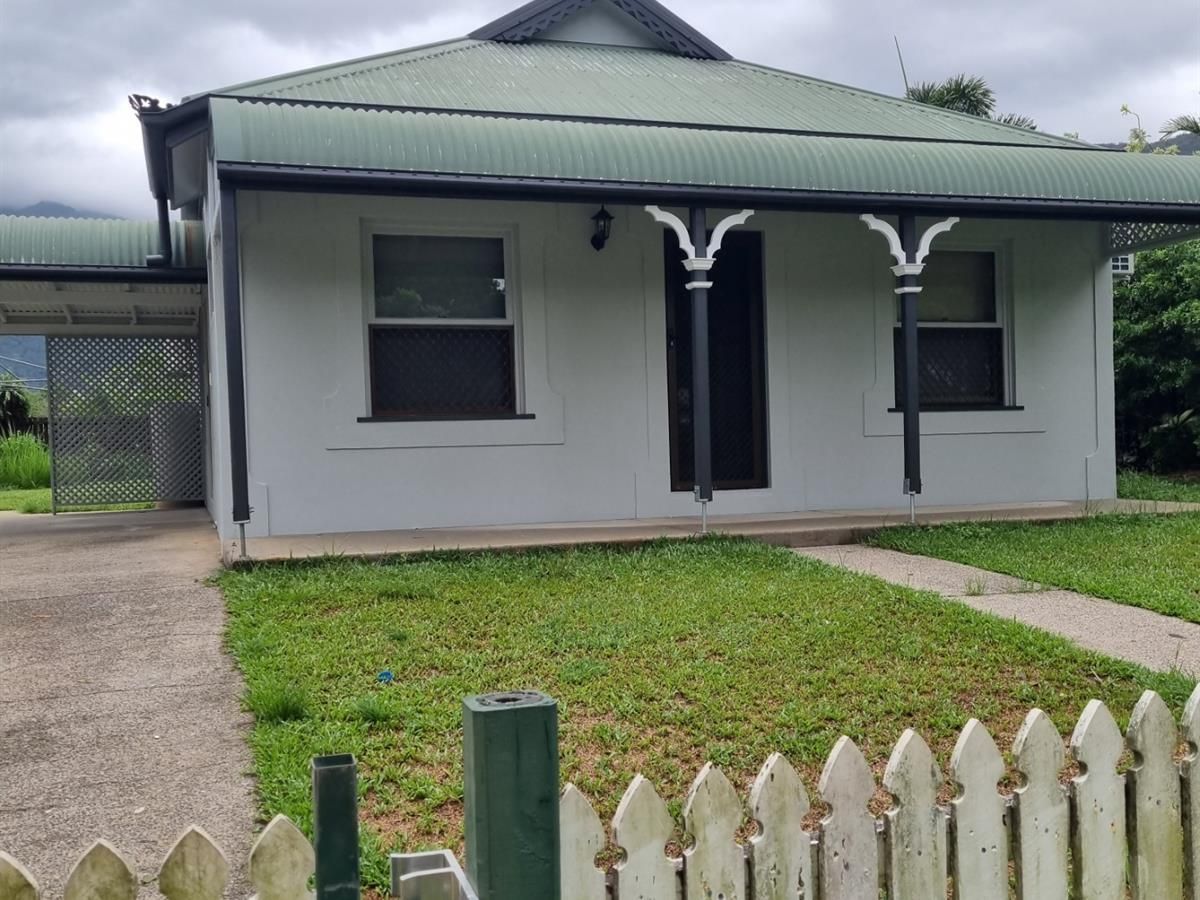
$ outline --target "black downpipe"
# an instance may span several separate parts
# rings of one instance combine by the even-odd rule
[[[236,193],[236,188],[222,184],[220,189],[221,253],[221,277],[224,318],[230,446],[230,467],[233,503],[233,520],[236,525],[249,522],[251,512],[249,504],[242,315],[240,289],[240,263]]]
[[[147,266],[156,268],[169,267],[173,265],[173,254],[171,228],[167,198],[159,195],[156,199],[159,240],[159,254],[148,256],[146,261]]]
[[[918,292],[906,291],[900,294],[902,345],[903,351],[902,382],[904,467],[904,494],[920,494],[922,490],[920,450],[920,432],[919,417],[920,409],[918,331]],[[915,263],[918,246],[916,219],[913,214],[901,214],[899,218],[899,234],[906,262]],[[897,278],[898,287],[907,289],[918,287],[917,275],[902,275]]]
[[[706,502],[713,499],[711,451],[712,442],[711,433],[708,323],[708,288],[694,288],[689,291],[691,296],[692,330],[692,398],[695,500]],[[690,231],[697,258],[707,257],[707,216],[705,207],[690,207]],[[711,272],[697,270],[691,273],[691,282],[703,282],[710,278]]]

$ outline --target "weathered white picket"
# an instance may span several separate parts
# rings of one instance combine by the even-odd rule
[[[818,791],[829,812],[810,831],[810,796],[794,768],[779,753],[769,757],[752,785],[746,806],[721,770],[707,764],[695,780],[683,806],[684,851],[677,859],[667,852],[678,831],[666,804],[644,777],[635,777],[618,805],[610,837],[619,860],[607,871],[595,865],[610,841],[588,798],[568,784],[560,801],[562,900],[927,900],[951,895],[966,900],[1009,899],[1011,859],[1017,900],[1159,900],[1200,899],[1200,685],[1177,726],[1160,696],[1147,690],[1135,708],[1124,737],[1102,702],[1088,703],[1069,742],[1069,755],[1080,770],[1063,785],[1067,752],[1049,717],[1038,709],[1029,713],[1012,746],[1016,787],[1007,799],[998,786],[1006,773],[1004,759],[983,724],[972,719],[962,731],[947,769],[957,794],[944,807],[937,799],[947,782],[926,742],[913,730],[906,731],[894,749],[881,782],[891,805],[878,820],[868,808],[880,786],[859,748],[846,736],[837,742],[820,777]],[[260,835],[249,856],[249,878],[257,900],[311,900],[312,845],[290,821],[279,815]],[[157,874],[157,888],[167,900],[219,900],[227,883],[230,869],[224,854],[200,828],[191,828],[174,844]],[[134,869],[117,848],[97,840],[80,859],[68,879],[62,900],[135,900],[139,883]],[[0,900],[41,900],[35,880],[20,862],[0,851]],[[442,873],[429,874],[430,896],[446,896]],[[1117,768],[1126,749],[1133,755],[1127,774]],[[752,822],[756,832],[742,845],[737,836]],[[407,883],[422,898],[419,875]]]
[[[312,847],[300,830],[284,816],[277,816],[263,831],[252,848],[249,859],[249,879],[255,891],[255,900],[311,900],[308,883],[313,873],[315,861]],[[201,828],[191,827],[181,836],[166,856],[157,875],[157,889],[166,900],[221,900],[229,875],[229,865],[223,852]],[[62,900],[136,900],[139,884],[135,869],[119,850],[104,840],[96,840],[76,863],[67,879]],[[41,895],[34,877],[19,862],[0,850],[0,900],[37,900]]]
[[[1063,784],[1068,751],[1048,715],[1031,710],[1011,747],[1015,788],[1007,798],[999,785],[1009,770],[991,735],[977,719],[966,724],[954,749],[947,773],[957,792],[946,808],[937,799],[946,782],[928,745],[914,730],[906,731],[892,753],[881,785],[893,801],[878,821],[868,809],[879,785],[862,754],[850,738],[840,738],[827,761],[818,784],[819,797],[830,809],[811,834],[804,830],[811,799],[792,766],[778,753],[769,757],[751,788],[746,807],[718,769],[705,765],[685,801],[683,830],[689,845],[677,860],[665,853],[674,828],[665,803],[641,775],[628,788],[613,821],[612,844],[622,857],[601,885],[594,860],[605,848],[598,817],[579,791],[568,785],[561,806],[564,886],[581,886],[562,900],[769,900],[927,900],[951,896],[965,900],[1009,900],[1014,870],[1016,900],[1159,900],[1200,900],[1200,688],[1196,687],[1178,728],[1160,696],[1147,690],[1135,708],[1125,737],[1102,702],[1090,702],[1070,739],[1070,756],[1080,770]],[[734,842],[739,829],[752,822],[758,829],[743,846]],[[1126,749],[1134,756],[1127,774],[1117,768]]]

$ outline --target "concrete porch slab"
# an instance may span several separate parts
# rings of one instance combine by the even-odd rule
[[[341,533],[250,538],[247,542],[247,556],[256,560],[277,560],[331,555],[378,556],[435,550],[508,549],[600,543],[633,544],[660,538],[687,538],[699,533],[699,517],[668,518]],[[711,532],[747,536],[782,546],[803,547],[853,543],[874,530],[908,522],[908,509],[840,510],[754,515],[710,515],[709,524]],[[978,520],[1054,521],[1112,512],[1160,512],[1200,511],[1200,504],[1112,500],[1096,502],[1051,501],[1034,503],[919,507],[918,523],[925,524]],[[241,554],[237,542],[227,542],[222,550],[227,563],[236,561]]]

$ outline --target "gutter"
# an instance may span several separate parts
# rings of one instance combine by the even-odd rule
[[[0,281],[22,281],[90,283],[189,284],[202,285],[207,283],[208,275],[206,268],[72,265],[8,264],[0,264]]]
[[[627,204],[698,205],[862,214],[908,212],[941,216],[958,213],[980,217],[1200,224],[1200,205],[1038,198],[951,196],[805,190],[535,178],[430,172],[414,172],[226,161],[217,161],[218,177],[225,183],[248,189],[307,192],[362,193],[451,197],[474,199],[530,200],[591,203],[601,200]]]

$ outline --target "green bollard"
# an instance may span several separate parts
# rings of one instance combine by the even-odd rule
[[[464,698],[464,791],[467,875],[482,900],[560,900],[559,824],[559,778],[557,732],[557,705],[555,699],[537,692],[518,691]]]
[[[316,900],[360,900],[360,885],[356,762],[352,754],[314,757],[311,764],[312,778]]]

